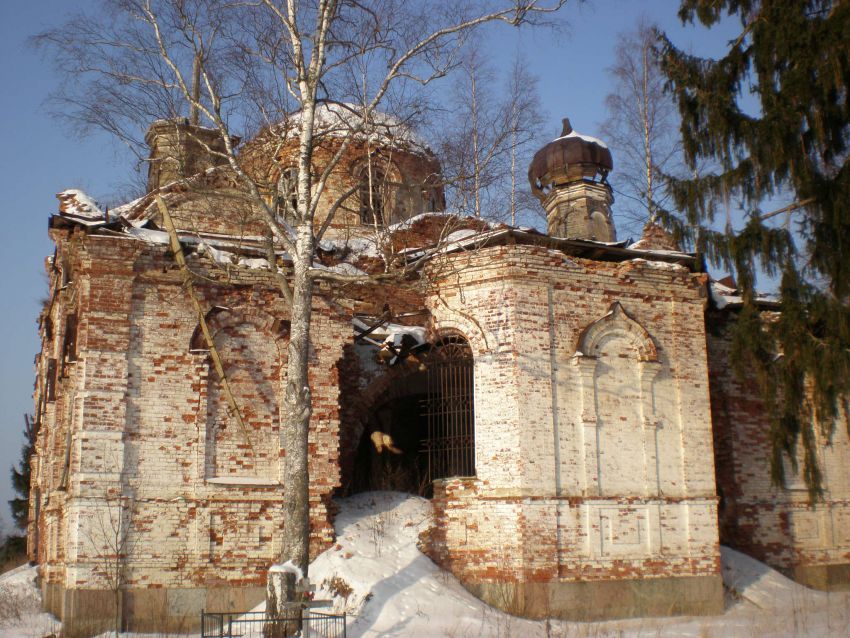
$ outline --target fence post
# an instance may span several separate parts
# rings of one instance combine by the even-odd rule
[[[303,607],[301,609],[302,626],[303,628],[303,634],[304,638],[311,638],[310,621],[310,610]]]

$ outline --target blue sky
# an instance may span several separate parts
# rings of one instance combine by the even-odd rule
[[[9,480],[10,467],[19,460],[24,412],[32,412],[33,360],[38,348],[36,318],[46,290],[43,263],[53,249],[47,237],[47,218],[57,210],[56,193],[68,188],[80,188],[97,198],[105,198],[118,191],[128,178],[130,158],[105,134],[80,140],[47,111],[44,101],[58,79],[47,61],[25,44],[29,36],[61,22],[70,10],[98,6],[93,0],[0,0],[0,142],[5,146],[0,156],[0,183],[3,248],[0,252],[0,297],[3,301],[0,317],[0,520],[8,532],[11,519],[5,502],[13,496]],[[605,69],[612,64],[618,34],[633,29],[643,14],[666,30],[678,45],[702,55],[717,55],[735,35],[734,22],[709,31],[681,26],[676,16],[677,0],[594,0],[581,4],[570,2],[561,16],[569,23],[563,31],[519,31],[505,27],[489,30],[483,44],[496,63],[508,64],[518,50],[540,78],[539,89],[553,138],[560,132],[560,118],[569,117],[577,131],[605,138],[599,126],[605,118],[604,99],[611,86]],[[618,150],[612,147],[615,163]]]

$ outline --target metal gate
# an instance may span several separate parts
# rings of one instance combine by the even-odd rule
[[[457,476],[475,476],[474,411],[474,382],[472,353],[468,344],[462,337],[450,336],[441,340],[432,351],[427,376],[427,395],[424,412],[427,419],[427,438],[424,442],[424,449],[428,462],[428,481]]]

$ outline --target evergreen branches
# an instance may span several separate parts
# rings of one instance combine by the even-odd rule
[[[773,480],[784,482],[783,458],[786,454],[796,472],[796,446],[802,444],[802,473],[813,497],[823,489],[817,458],[818,442],[827,442],[850,394],[850,219],[847,208],[850,197],[850,46],[850,3],[826,0],[682,0],[679,18],[711,27],[727,15],[738,17],[743,28],[721,59],[706,59],[683,53],[663,33],[658,35],[662,66],[682,119],[683,152],[690,168],[709,160],[717,168],[713,173],[670,182],[674,207],[683,212],[682,231],[711,262],[735,270],[745,303],[733,330],[733,361],[739,373],[756,379],[771,420]],[[768,317],[758,308],[754,289],[758,270],[781,275],[781,314]],[[769,198],[789,198],[792,203],[764,216],[758,205]],[[744,223],[733,223],[728,217],[730,197],[747,211]],[[724,231],[708,229],[721,209],[728,212]],[[776,228],[767,222],[784,213],[785,226]]]
[[[13,521],[19,529],[26,530],[29,512],[30,472],[30,459],[34,451],[37,433],[37,423],[28,415],[24,415],[25,423],[24,433],[25,437],[25,442],[21,449],[21,457],[17,467],[11,467],[11,484],[13,489],[18,496],[8,502],[12,513]]]

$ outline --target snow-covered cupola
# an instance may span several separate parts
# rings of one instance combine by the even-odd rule
[[[574,131],[569,120],[564,118],[562,135],[537,151],[529,167],[528,176],[532,191],[547,211],[547,231],[553,236],[609,242],[617,240],[611,213],[612,193],[607,181],[607,175],[613,167],[612,156],[606,144],[600,140]]]

